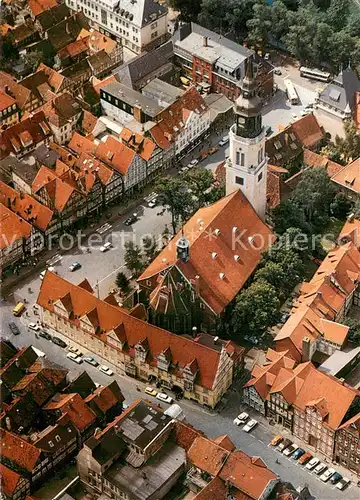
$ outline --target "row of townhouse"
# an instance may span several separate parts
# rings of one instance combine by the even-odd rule
[[[48,271],[44,278],[37,302],[41,310],[42,322],[90,351],[94,352],[109,360],[115,367],[118,374],[125,374],[141,380],[157,382],[167,388],[182,393],[185,398],[194,400],[206,406],[214,408],[231,385],[236,374],[242,366],[243,349],[230,341],[215,341],[209,342],[207,338],[191,340],[179,337],[163,329],[154,326],[122,310],[112,296],[104,300],[97,299],[88,281],[77,286]]]
[[[53,365],[44,358],[39,358],[31,346],[17,349],[8,341],[1,341],[2,359],[0,373],[2,388],[2,411],[0,415],[0,432],[2,449],[0,457],[2,476],[8,488],[7,498],[24,499],[29,492],[33,491],[69,463],[96,428],[103,428],[114,418],[122,412],[123,394],[115,381],[106,387],[101,386],[97,388],[85,371],[69,383],[66,369]]]
[[[174,96],[170,102],[164,102],[164,95],[161,90],[157,93],[142,93],[116,81],[112,81],[101,87],[100,92],[101,108],[106,115],[130,129],[135,130],[142,126],[158,145],[163,144],[167,147],[172,146],[176,157],[184,153],[186,149],[205,136],[211,124],[209,107],[194,86],[184,92],[180,92],[177,88],[168,84],[165,86],[171,90]]]
[[[265,500],[275,496],[281,486],[279,477],[270,470],[260,457],[251,457],[240,450],[236,450],[231,440],[225,435],[210,439],[188,424],[171,418],[167,413],[152,403],[140,399],[133,402],[126,411],[107,426],[103,431],[95,433],[85,444],[77,459],[77,468],[81,483],[90,494],[100,495],[105,498],[139,498],[139,491],[146,492],[148,498],[167,498],[173,488],[177,490],[185,489],[193,498],[210,498],[214,499],[239,498],[246,500]],[[133,432],[134,428],[138,429],[138,433]]]
[[[346,384],[343,377],[350,373],[359,361],[358,350],[345,350],[349,332],[349,327],[342,324],[351,307],[359,304],[360,259],[359,242],[357,238],[357,230],[360,223],[350,218],[343,228],[339,238],[341,245],[330,251],[310,281],[302,283],[299,296],[294,303],[290,316],[275,337],[275,350],[269,349],[264,365],[254,365],[251,379],[243,388],[243,400],[250,406],[289,430],[312,449],[360,474],[360,435],[359,431],[360,413],[360,392]]]

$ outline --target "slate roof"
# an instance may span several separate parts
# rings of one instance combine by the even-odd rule
[[[173,45],[171,39],[168,42],[149,52],[145,52],[132,59],[118,68],[114,73],[118,81],[129,87],[134,88],[140,80],[144,79],[148,75],[170,62],[173,55]]]
[[[40,13],[36,15],[36,20],[40,25],[43,30],[46,31],[57,24],[64,20],[65,18],[70,16],[70,11],[68,7],[64,4],[58,4],[57,5],[55,1],[55,5]]]
[[[335,108],[343,112],[354,112],[356,101],[356,92],[360,91],[360,81],[354,71],[349,67],[340,72],[324,89],[320,94],[318,98],[319,102]]]

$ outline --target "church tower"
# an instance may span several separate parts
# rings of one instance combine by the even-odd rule
[[[265,153],[265,131],[262,125],[261,108],[261,102],[256,93],[256,89],[252,58],[245,60],[245,75],[241,88],[241,94],[235,102],[234,106],[235,124],[230,128],[229,137],[229,157],[226,162],[226,191],[227,195],[238,189],[242,191],[260,217],[264,221],[266,208],[267,160]]]

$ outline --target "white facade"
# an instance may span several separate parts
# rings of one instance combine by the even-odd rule
[[[119,0],[103,0],[99,1],[83,0],[65,0],[66,5],[71,9],[75,11],[82,11],[87,18],[92,26],[108,35],[113,35],[121,44],[137,54],[141,53],[145,47],[158,39],[165,41],[165,37],[167,33],[167,8],[157,3],[153,0]]]
[[[229,135],[230,140],[229,153],[229,157],[226,164],[226,196],[239,188],[244,194],[262,220],[265,220],[266,202],[267,178],[267,165],[268,161],[265,152],[265,132],[264,127],[256,138],[246,138],[236,135],[236,126],[232,125]]]
[[[193,142],[209,128],[211,123],[210,118],[210,110],[208,110],[203,113],[197,113],[194,111],[191,112],[185,125],[185,126],[175,138],[175,153],[178,154],[186,147]]]

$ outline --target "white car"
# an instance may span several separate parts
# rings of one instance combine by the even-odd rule
[[[108,376],[112,376],[114,374],[112,370],[108,367],[105,365],[100,365],[99,368],[100,371],[108,375]]]
[[[336,472],[335,469],[331,468],[330,468],[324,472],[320,477],[320,480],[324,482],[327,482],[335,473]]]
[[[289,456],[293,453],[299,448],[296,444],[293,444],[287,448],[283,451],[283,453],[285,456]]]
[[[164,402],[171,404],[173,403],[173,398],[164,393],[159,392],[156,396],[156,398]]]
[[[32,322],[28,324],[28,328],[34,331],[38,331],[40,330],[40,326],[37,324],[33,322]]]
[[[350,479],[344,477],[336,484],[336,488],[340,490],[342,490],[346,488],[350,483]]]
[[[157,204],[157,197],[155,197],[150,201],[148,203],[148,207],[150,208],[154,208]]]
[[[71,346],[69,346],[68,345],[67,350],[70,352],[78,356],[82,356],[83,354],[79,349]]]
[[[179,172],[181,174],[183,174],[189,171],[189,167],[187,166],[185,166],[181,168]]]
[[[314,470],[315,474],[319,475],[325,471],[327,467],[327,465],[325,463],[321,462],[320,464],[316,466]]]
[[[258,423],[256,420],[252,419],[241,429],[246,432],[250,432]]]
[[[311,459],[305,466],[306,469],[311,470],[320,463],[320,459],[319,459],[316,457],[315,457]]]
[[[238,426],[245,423],[249,418],[249,415],[245,412],[243,412],[237,416],[234,420],[233,423]]]
[[[193,159],[188,165],[189,168],[191,168],[195,166],[199,163],[199,160],[197,159]]]
[[[225,146],[229,141],[229,136],[227,135],[225,136],[220,140],[218,144],[220,145],[218,146]]]
[[[111,242],[107,242],[102,246],[101,245],[100,250],[101,252],[105,252],[111,248],[112,248],[112,244]]]
[[[77,364],[81,364],[83,361],[81,357],[76,354],[72,352],[70,352],[67,354],[67,358],[77,363]]]
[[[57,274],[56,270],[53,266],[49,266],[49,267],[40,273],[40,280],[43,280],[47,271],[49,271],[53,273]]]
[[[291,115],[293,119],[297,119],[297,114],[296,113],[292,113]]]

